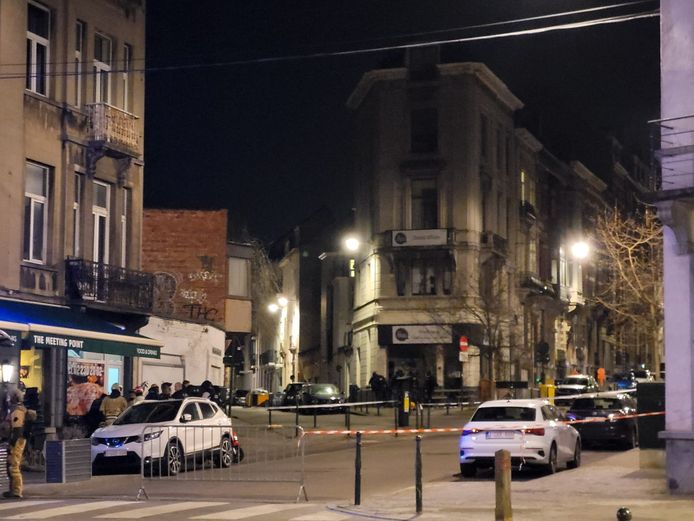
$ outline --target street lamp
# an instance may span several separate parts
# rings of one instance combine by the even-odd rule
[[[360,243],[359,239],[354,236],[347,236],[344,240],[344,246],[347,251],[352,252],[356,252],[360,247]]]
[[[288,305],[289,301],[287,298],[287,297],[280,295],[277,299],[277,304],[281,307],[285,307]]]
[[[590,252],[590,246],[586,241],[580,240],[573,243],[570,248],[572,256],[577,259],[580,260],[587,258]]]
[[[7,360],[3,360],[0,369],[2,381],[3,384],[7,384],[12,382],[14,375],[15,369],[14,365]]]
[[[276,313],[279,309],[279,305],[276,303],[272,303],[268,305],[268,311],[271,313]]]

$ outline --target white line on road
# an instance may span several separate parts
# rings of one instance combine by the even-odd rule
[[[47,519],[63,515],[74,514],[80,514],[84,512],[109,508],[119,506],[136,504],[136,501],[100,501],[91,503],[80,503],[68,506],[45,509],[28,513],[25,513],[3,518],[1,519]]]
[[[324,511],[305,515],[293,518],[289,521],[345,521],[355,518],[351,515],[328,511]]]
[[[20,509],[29,507],[33,507],[38,505],[58,502],[58,500],[26,500],[22,501],[8,501],[0,504],[0,510]]]
[[[132,510],[116,512],[97,516],[94,518],[103,519],[140,519],[146,517],[165,514],[182,511],[230,504],[227,502],[202,502],[196,501],[194,502],[184,502],[145,507]]]
[[[244,519],[256,516],[272,514],[293,509],[310,507],[314,505],[305,504],[268,504],[230,510],[193,517],[192,519],[213,520],[237,520]]]

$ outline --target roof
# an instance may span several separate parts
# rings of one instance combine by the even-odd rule
[[[485,402],[480,405],[480,407],[501,407],[505,406],[528,407],[536,407],[550,403],[545,399],[509,399],[507,400],[494,400]]]

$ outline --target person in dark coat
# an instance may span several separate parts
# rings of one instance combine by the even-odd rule
[[[436,386],[437,386],[436,379],[429,370],[426,376],[425,383],[424,381],[425,393],[427,403],[431,403],[433,398],[433,393]]]
[[[145,395],[145,400],[158,400],[159,398],[159,388],[157,384],[153,384],[150,388],[146,396]]]
[[[103,392],[101,396],[93,400],[87,413],[84,417],[85,423],[87,430],[87,437],[90,437],[91,435],[99,426],[104,421],[104,417],[100,409],[102,401],[107,395]]]

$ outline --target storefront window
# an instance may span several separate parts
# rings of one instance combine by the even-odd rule
[[[73,417],[83,417],[89,412],[92,402],[103,394],[108,394],[112,385],[119,382],[122,386],[121,376],[123,372],[123,356],[68,350],[66,415]]]

